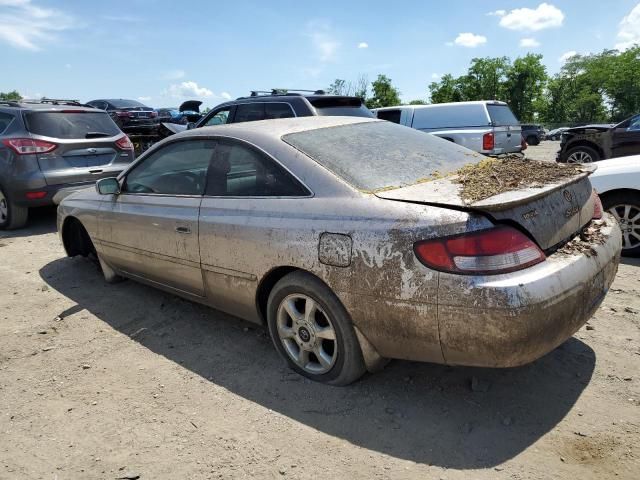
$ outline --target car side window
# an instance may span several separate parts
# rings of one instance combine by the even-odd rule
[[[265,119],[290,118],[295,116],[293,111],[291,107],[288,103],[278,103],[274,102],[272,103],[265,103]]]
[[[627,129],[629,131],[640,131],[640,115],[637,116],[631,119],[630,123]]]
[[[212,140],[203,139],[201,140],[187,140],[171,143],[152,153],[128,173],[124,185],[123,192],[128,193],[159,194],[170,195],[203,195],[205,188],[208,168],[216,142]]]
[[[399,124],[401,119],[401,110],[382,110],[377,112],[377,118]]]
[[[261,152],[244,144],[233,142],[221,142],[217,146],[212,156],[208,176],[206,196],[259,197],[272,197],[305,196],[309,195],[308,190],[283,168],[271,159]]]
[[[236,106],[236,111],[234,119],[234,123],[261,120],[265,119],[265,104],[260,102],[254,102],[252,103],[240,104]]]
[[[212,116],[208,119],[204,126],[211,126],[225,124],[229,122],[229,115],[232,107],[228,107],[218,111]]]
[[[12,121],[14,117],[8,113],[0,112],[0,134],[4,132]]]

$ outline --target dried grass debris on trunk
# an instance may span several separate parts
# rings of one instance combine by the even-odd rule
[[[540,188],[549,183],[556,183],[580,173],[584,171],[581,166],[522,159],[518,157],[509,157],[507,158],[487,158],[475,164],[466,165],[453,173],[453,181],[462,185],[461,194],[465,201],[471,203],[479,201],[501,193],[527,187]]]

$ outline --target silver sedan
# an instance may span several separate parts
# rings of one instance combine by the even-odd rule
[[[154,146],[117,178],[99,180],[95,189],[82,190],[66,198],[58,208],[58,228],[67,254],[95,257],[108,283],[127,277],[266,326],[279,353],[295,371],[317,381],[343,386],[383,366],[388,358],[488,367],[509,367],[531,362],[563,343],[589,319],[604,297],[617,271],[621,245],[620,229],[608,214],[602,214],[586,173],[579,173],[563,182],[512,191],[469,203],[450,179],[437,177],[483,157],[444,140],[384,121],[342,117],[309,117],[200,128],[178,134]]]

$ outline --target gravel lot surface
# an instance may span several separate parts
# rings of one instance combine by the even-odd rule
[[[506,370],[459,368],[397,361],[350,387],[336,388],[310,383],[287,369],[277,356],[265,332],[226,315],[130,281],[107,286],[93,264],[81,258],[65,258],[55,231],[55,210],[37,211],[28,229],[0,234],[0,479],[230,478],[445,479],[639,479],[640,463],[640,261],[625,260],[604,303],[589,324],[558,349],[529,366]],[[557,150],[557,142],[545,142],[526,151],[531,158],[546,159]]]

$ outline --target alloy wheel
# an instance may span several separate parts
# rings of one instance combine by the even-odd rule
[[[0,192],[0,224],[3,224],[7,222],[8,218],[9,209],[8,206],[8,201],[1,189]]]
[[[636,205],[622,204],[618,204],[609,208],[608,212],[612,214],[619,223],[623,238],[623,250],[635,248],[640,245],[640,207]]]
[[[312,298],[306,295],[297,293],[285,297],[280,304],[277,311],[277,328],[278,336],[287,354],[294,363],[307,372],[315,375],[324,374],[330,371],[336,361],[338,353],[338,348],[335,330],[331,320],[318,303]]]
[[[593,162],[593,160],[592,156],[588,153],[580,150],[575,152],[570,155],[569,156],[567,160],[568,163],[589,163]]]

